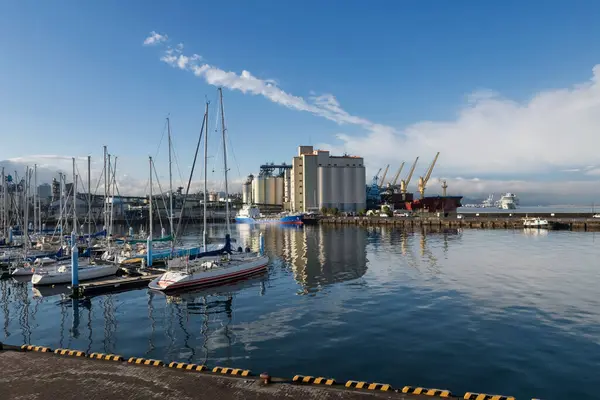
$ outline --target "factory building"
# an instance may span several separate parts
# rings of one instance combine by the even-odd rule
[[[297,212],[301,211],[306,212],[319,210],[323,208],[336,208],[340,211],[351,212],[356,212],[366,208],[366,178],[363,158],[354,156],[331,156],[329,151],[314,150],[312,146],[299,146],[298,151],[298,156],[294,157],[290,177],[290,203],[292,211]]]
[[[280,176],[259,176],[252,180],[252,200],[254,204],[261,205],[283,205],[284,199],[284,177]]]

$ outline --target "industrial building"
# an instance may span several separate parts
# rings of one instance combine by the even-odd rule
[[[331,156],[329,151],[314,150],[312,146],[299,146],[298,151],[298,156],[294,157],[290,177],[290,209],[295,212],[306,212],[315,211],[325,208],[336,208],[340,211],[347,212],[357,212],[366,208],[366,175],[363,158],[349,155],[339,156]]]

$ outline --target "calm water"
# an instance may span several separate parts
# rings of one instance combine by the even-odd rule
[[[286,377],[301,374],[391,383],[395,386],[412,385],[449,389],[460,395],[467,391],[507,394],[527,399],[597,399],[600,364],[600,268],[598,264],[600,237],[592,233],[556,232],[544,233],[500,230],[442,233],[407,233],[389,228],[326,227],[285,228],[272,226],[264,230],[267,253],[273,258],[268,275],[234,286],[169,298],[143,290],[96,297],[75,304],[47,291],[35,292],[27,282],[0,281],[0,340],[13,344],[26,343],[155,358],[244,368]],[[258,231],[237,225],[235,236],[256,246]],[[220,227],[213,227],[212,236],[219,234]]]

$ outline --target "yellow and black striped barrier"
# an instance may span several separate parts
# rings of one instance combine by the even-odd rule
[[[158,366],[163,366],[164,364],[162,361],[158,360],[140,358],[134,357],[132,357],[128,359],[128,363],[133,364],[141,365]]]
[[[54,354],[59,355],[63,355],[81,357],[86,357],[86,353],[82,351],[63,349],[59,348],[54,351]]]
[[[40,346],[26,345],[22,345],[20,350],[27,351],[46,352],[52,352],[52,349],[47,347]]]
[[[110,354],[98,353],[91,353],[88,357],[93,359],[97,359],[109,361],[124,361],[123,357],[119,355]]]
[[[452,393],[448,390],[436,389],[431,389],[419,387],[404,386],[401,393],[413,394],[418,395],[423,395],[436,396],[448,398],[448,397],[452,397]]]
[[[168,364],[168,368],[182,369],[190,371],[203,371],[207,370],[207,367],[203,365],[192,364],[176,362],[172,362]]]
[[[370,383],[362,381],[354,381],[350,380],[346,382],[345,387],[347,388],[366,389],[370,390],[389,391],[393,390],[392,386],[388,384],[374,383]]]
[[[293,378],[292,382],[297,383],[302,383],[321,384],[328,385],[330,386],[335,384],[336,382],[335,380],[331,378],[317,377],[309,376],[297,375]]]
[[[464,395],[464,399],[469,400],[515,400],[515,398],[511,396],[496,395],[484,394],[468,392]]]
[[[218,366],[213,368],[212,372],[215,373],[227,374],[231,375],[244,376],[248,376],[252,373],[251,372],[250,370],[237,369],[231,368],[218,367]]]

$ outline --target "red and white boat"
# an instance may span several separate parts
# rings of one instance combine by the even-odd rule
[[[171,260],[168,271],[148,284],[149,288],[154,290],[165,291],[171,291],[175,290],[195,287],[217,285],[231,282],[247,278],[256,274],[266,271],[269,260],[267,256],[261,255],[257,253],[239,253],[227,254],[223,256],[213,256],[198,258],[193,260],[177,259]]]

